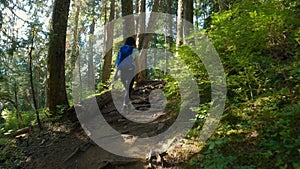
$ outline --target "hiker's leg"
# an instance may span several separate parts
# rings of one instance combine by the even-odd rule
[[[129,77],[129,83],[130,81],[129,86],[129,98],[132,99],[131,96],[133,88],[134,80],[135,76],[134,78],[134,70],[135,69],[131,70],[130,70],[129,74],[130,72]]]
[[[128,89],[127,84],[127,78],[126,71],[125,70],[121,70],[121,81],[125,89],[125,91],[123,97],[123,105],[126,104],[127,104],[126,95],[128,94],[126,94]]]
[[[129,82],[129,98],[132,99],[131,95],[132,95],[133,86],[134,80],[131,80],[130,84]]]
[[[130,81],[129,83],[130,73],[129,74],[128,70],[124,70],[122,71],[121,72],[121,80],[125,89],[124,97],[123,100],[123,104],[127,105],[129,102],[129,95]]]
[[[129,87],[130,83],[129,80],[126,80],[125,94],[124,97],[124,103],[127,105],[129,102],[130,101],[129,96],[130,95],[129,92]]]

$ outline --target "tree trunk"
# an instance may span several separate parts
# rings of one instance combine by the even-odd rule
[[[145,19],[146,21],[145,15],[141,15],[140,20],[137,21],[138,25],[137,23],[137,46],[139,50],[142,50],[143,46],[142,45],[144,39],[145,33],[144,35],[145,29]],[[138,72],[136,79],[138,84],[142,82],[144,78],[144,71],[142,71],[143,66],[141,65],[145,64],[142,59],[142,57],[137,57],[136,60],[136,72]],[[143,14],[146,12],[146,4],[145,0],[139,0],[139,5],[138,13]]]
[[[172,10],[172,0],[167,0],[167,4],[168,8],[167,9],[167,13],[169,14],[168,25],[168,35],[165,39],[166,42],[164,42],[169,44],[169,48],[168,50],[172,50],[171,49],[174,43],[173,42],[173,18],[172,13],[173,15]],[[168,58],[167,54],[167,49],[164,50],[166,50],[165,53],[165,73],[169,72],[168,71],[169,58]]]
[[[123,26],[124,24],[123,31],[123,37],[125,40],[127,36],[128,37],[134,35],[135,33],[134,18],[132,17],[133,13],[133,0],[121,0],[122,8],[122,17],[128,16],[128,17],[130,18],[126,19],[126,23],[124,19],[124,21]],[[129,15],[131,16],[129,17],[128,15]]]
[[[95,23],[95,19],[93,19],[91,25],[90,24],[89,41],[89,45],[88,62],[88,87],[90,91],[93,91],[95,88],[95,83],[94,66],[94,48],[94,39]]]
[[[36,116],[36,117],[38,124],[40,130],[42,130],[43,126],[42,128],[42,122],[41,124],[39,113],[36,99],[35,94],[33,79],[33,75],[32,62],[32,53],[34,46],[34,36],[35,36],[33,32],[32,35],[32,40],[30,49],[29,54],[29,65],[30,77],[31,91],[33,102],[34,109]],[[31,31],[34,32],[34,31],[35,30]]]
[[[18,127],[21,128],[22,128],[24,123],[23,122],[23,121],[20,110],[19,109],[18,94],[16,81],[14,84],[14,100],[15,98],[14,102],[12,102],[16,110],[16,117],[18,121]]]
[[[137,39],[137,44],[139,51],[142,47],[143,37],[143,35],[144,37],[143,32],[145,32],[145,22],[146,18],[144,16],[142,19],[142,16],[140,20],[138,20],[137,33],[138,34]],[[145,0],[139,0],[140,5],[139,3],[138,7],[139,5],[138,13],[140,13],[141,14],[146,12],[146,4]]]
[[[107,45],[105,45],[111,48],[107,51],[107,49],[105,49],[106,52],[104,58],[103,71],[102,79],[102,83],[107,83],[110,77],[112,65],[112,51],[114,31],[114,26],[113,22],[111,22],[105,27],[107,36],[107,42],[106,40]],[[110,8],[110,12],[109,21],[113,21],[115,19],[114,14],[115,16],[115,0],[111,0]]]
[[[57,114],[58,106],[69,106],[67,97],[65,79],[65,57],[66,37],[67,25],[69,9],[70,4],[70,0],[55,0],[53,9],[51,29],[50,32],[50,37],[47,66],[48,64],[48,79],[47,104],[51,113],[54,115]]]
[[[192,24],[193,26],[193,18],[194,14],[193,10],[194,10],[193,4],[193,0],[184,0],[183,3],[183,16],[184,20],[188,22],[189,23],[184,24],[184,22],[182,26],[183,28],[183,39],[184,43],[186,43],[185,39],[187,35],[189,35],[192,28],[193,30]]]
[[[223,0],[218,0],[219,9],[219,13],[222,13],[224,8],[224,4]]]
[[[138,13],[140,12],[140,8],[141,0],[136,0],[135,5],[135,12]],[[138,26],[138,25],[139,24],[135,25]],[[136,28],[136,30],[137,30],[137,29]]]
[[[193,8],[194,10],[193,5],[193,0],[185,0],[183,1],[184,9],[183,7],[184,11],[184,16],[183,14],[184,19],[193,24]]]
[[[172,47],[173,43],[173,36],[172,38],[173,32],[173,20],[172,13],[173,15],[172,10],[172,0],[169,0],[167,1],[168,5],[168,10],[167,12],[169,15],[168,31],[168,33],[169,35],[167,39],[168,39],[169,44],[170,48]]]
[[[73,38],[72,52],[71,55],[71,71],[72,73],[73,70],[74,72],[76,61],[79,55],[78,38],[78,32],[79,18],[81,2],[82,1],[78,0],[74,2],[76,7],[76,11],[74,21]],[[71,78],[72,79],[73,74],[71,73]]]
[[[176,48],[177,48],[182,44],[183,32],[183,26],[182,28],[183,24],[183,0],[178,0],[177,18],[177,31],[176,44]]]
[[[141,52],[140,53],[139,63],[141,68],[140,70],[143,70],[144,68],[144,71],[141,71],[138,75],[138,80],[137,82],[138,84],[143,82],[143,81],[147,79],[147,69],[146,71],[147,64],[147,60],[146,49],[148,49],[152,38],[152,33],[148,33],[150,34],[145,34],[145,36],[143,36],[143,40],[140,48]],[[151,15],[150,14],[149,22],[147,26],[147,32],[151,32],[153,30],[153,26],[155,22],[155,17],[154,17]],[[160,0],[154,0],[154,2],[152,8],[152,12],[157,12],[159,6]]]
[[[78,76],[78,78],[79,82],[78,80],[79,87],[78,100],[81,100],[83,97],[83,91],[82,93],[83,89],[83,85],[81,71],[81,58],[79,54],[76,64],[77,62],[77,70],[75,70],[79,72],[77,72]]]
[[[152,59],[153,63],[152,62],[153,67],[156,67],[157,63],[157,50],[154,50],[153,57]],[[158,37],[160,35],[156,34],[154,39],[154,43],[153,48],[156,49],[157,49]]]

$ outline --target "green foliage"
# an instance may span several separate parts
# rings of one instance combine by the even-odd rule
[[[207,152],[200,156],[196,161],[192,161],[190,167],[193,168],[199,168],[216,169],[225,169],[229,168],[229,165],[233,162],[234,158],[235,157],[230,156],[226,157],[221,154],[220,153],[216,151],[211,151],[213,152]]]
[[[7,109],[3,110],[0,117],[4,119],[0,120],[0,133],[12,132],[18,130],[19,128],[19,123],[17,118],[16,117],[16,112],[8,111],[10,110]],[[34,111],[25,111],[21,113],[23,121],[23,127],[29,126],[33,126],[37,124],[37,122],[36,115]],[[59,114],[58,115],[53,117],[49,117],[49,110],[45,108],[46,109],[43,109],[39,110],[40,114],[40,119],[44,121],[50,121],[50,122],[54,121],[58,121],[61,117],[63,115]]]
[[[14,112],[10,112],[10,111],[6,109],[7,110],[3,110],[1,115],[4,120],[4,123],[0,124],[1,130],[5,132],[9,131],[10,130],[16,130],[20,127],[17,126],[19,126],[18,121]]]
[[[21,162],[24,160],[25,156],[22,152],[21,150],[16,144],[15,140],[7,139],[9,138],[4,138],[0,137],[0,168],[12,169],[17,167],[20,166]]]
[[[101,82],[100,81],[97,85],[97,92],[96,93],[100,94],[107,91],[111,89],[111,84],[105,84]]]
[[[230,57],[226,57],[226,59],[237,59],[233,56],[242,56],[249,57],[250,60],[257,56],[270,56],[277,58],[290,57],[291,53],[294,49],[294,45],[290,46],[289,45],[293,39],[286,38],[290,33],[291,28],[297,24],[299,25],[299,21],[295,18],[289,16],[293,16],[293,12],[289,7],[285,7],[280,1],[269,1],[265,2],[255,1],[248,1],[248,0],[233,5],[232,10],[225,11],[221,14],[216,14],[214,15],[210,33],[210,36],[214,39],[214,43],[220,54],[225,55],[233,55]],[[240,63],[241,60],[236,60],[236,63]]]
[[[212,26],[205,31],[213,41],[223,63],[227,77],[227,86],[228,92],[225,112],[218,128],[198,157],[192,160],[190,164],[191,168],[298,168],[300,163],[300,152],[299,148],[300,136],[299,132],[300,81],[299,77],[300,69],[299,31],[300,23],[296,13],[294,1],[253,1],[247,0],[233,3],[231,8],[221,13],[215,13],[212,19]],[[196,126],[187,136],[194,140],[201,131],[201,127],[210,107],[204,104],[198,110]],[[197,66],[196,61],[186,58],[185,60],[192,65],[192,70]]]

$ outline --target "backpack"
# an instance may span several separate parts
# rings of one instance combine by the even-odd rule
[[[134,68],[134,66],[132,54],[134,48],[131,46],[127,45],[123,45],[120,49],[119,53],[118,54],[117,63],[116,61],[117,67],[119,67],[121,69],[127,69]]]

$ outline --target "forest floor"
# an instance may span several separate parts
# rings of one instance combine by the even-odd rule
[[[175,138],[169,143],[166,151],[154,154],[150,152],[148,157],[136,159],[122,157],[111,153],[105,150],[93,142],[77,120],[77,116],[74,107],[67,111],[65,120],[55,123],[49,123],[45,125],[45,130],[36,132],[32,131],[26,134],[20,135],[16,137],[17,142],[26,156],[26,160],[21,164],[22,168],[31,169],[58,169],[62,168],[67,169],[138,169],[149,168],[166,169],[185,168],[185,165],[191,157],[200,151],[200,146],[195,144],[195,142],[179,137]],[[176,117],[170,115],[170,112],[163,111],[155,114],[156,120],[146,125],[142,123],[134,123],[122,116],[116,109],[112,101],[111,93],[108,92],[96,97],[97,102],[106,121],[124,137],[124,141],[130,142],[134,142],[137,137],[147,137],[156,135],[168,129],[173,123]],[[152,82],[135,88],[133,98],[133,104],[135,108],[141,110],[149,108],[150,104],[147,100],[151,91],[164,86],[162,82]],[[162,105],[155,105],[159,107]]]

